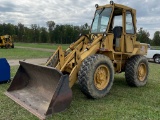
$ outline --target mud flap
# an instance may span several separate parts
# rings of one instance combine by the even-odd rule
[[[72,100],[72,92],[69,86],[69,80],[68,75],[64,75],[59,71],[51,67],[36,65],[20,61],[20,66],[10,86],[5,94],[17,103],[29,111],[36,116],[41,119],[47,118],[45,117],[54,113],[60,112],[68,108]]]

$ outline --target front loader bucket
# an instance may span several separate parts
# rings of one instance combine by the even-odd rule
[[[36,116],[41,119],[45,119],[47,117],[46,116],[65,110],[70,105],[72,98],[72,92],[70,88],[69,87],[69,80],[68,75],[64,75],[59,71],[51,67],[41,66],[28,63],[20,61],[20,66],[9,88],[5,94],[17,103],[32,113]]]

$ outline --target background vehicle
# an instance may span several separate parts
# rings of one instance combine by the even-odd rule
[[[148,43],[148,49],[146,57],[149,59],[153,59],[155,63],[160,63],[160,50],[156,50],[152,49],[150,45]]]
[[[147,44],[140,44],[140,42],[136,41],[136,10],[126,6],[118,4],[116,4],[111,1],[110,4],[102,6],[96,5],[96,10],[92,24],[91,30],[89,34],[80,36],[80,37],[75,43],[71,44],[67,50],[63,51],[61,47],[59,47],[48,60],[45,66],[34,65],[20,60],[20,66],[9,88],[6,93],[6,95],[19,104],[41,119],[45,119],[45,117],[53,113],[59,112],[65,109],[70,105],[72,98],[72,94],[71,87],[78,81],[81,90],[86,96],[90,98],[97,99],[106,96],[109,92],[113,84],[114,77],[114,73],[125,72],[126,81],[128,85],[137,87],[146,85],[148,74],[148,61],[144,56],[147,52]]]
[[[5,36],[0,36],[0,47],[3,48],[3,47],[8,48],[14,48],[14,44],[11,36],[9,35],[3,35]]]

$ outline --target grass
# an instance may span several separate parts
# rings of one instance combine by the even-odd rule
[[[48,58],[52,53],[52,52],[36,50],[32,50],[28,48],[16,48],[16,47],[13,49],[4,49],[6,48],[0,49],[0,58],[4,57],[2,58],[13,59],[20,59],[35,58],[46,58],[46,57]],[[51,49],[52,49],[56,50],[59,45],[57,43],[56,45],[50,44],[40,44],[24,43],[15,43],[15,46],[29,47],[36,48]],[[69,46],[67,45],[61,45],[63,49],[65,49]]]
[[[19,46],[28,47],[41,48],[53,49],[56,50],[58,46],[62,46],[62,47],[64,50],[68,48],[69,44],[53,44],[45,43],[47,44],[41,43],[15,43],[15,46]]]
[[[72,88],[73,92],[73,100],[69,109],[61,113],[56,114],[53,116],[48,118],[48,120],[54,120],[52,119],[59,120],[104,120],[158,120],[160,117],[160,78],[159,74],[160,72],[160,65],[158,64],[150,63],[150,71],[149,76],[148,83],[146,86],[138,88],[130,87],[126,84],[124,76],[124,73],[119,74],[115,75],[115,80],[112,88],[109,94],[105,97],[101,99],[95,100],[87,99],[81,92],[77,84]],[[4,95],[4,93],[9,86],[11,84],[2,84],[0,87],[0,119],[5,120],[38,120],[37,118],[27,111],[16,104],[14,102]],[[11,75],[14,76],[16,71],[17,71],[18,66],[14,66],[16,67],[11,67]]]
[[[51,52],[41,51],[27,49],[15,48],[13,49],[0,49],[0,58],[4,57],[2,58],[13,59],[19,59],[34,58],[42,58],[49,57],[52,53]]]
[[[160,50],[160,46],[151,46],[152,49],[155,49]]]

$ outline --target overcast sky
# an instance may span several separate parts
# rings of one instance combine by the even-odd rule
[[[46,26],[46,22],[49,21],[55,21],[56,24],[68,24],[81,25],[86,23],[91,24],[95,9],[95,4],[104,5],[104,4],[108,4],[110,0],[0,0],[0,22],[3,23],[11,23],[16,25],[19,23],[21,23],[28,27],[32,24],[37,24],[41,26]],[[138,29],[141,27],[150,32],[150,38],[152,38],[155,31],[160,30],[160,1],[158,0],[114,0],[115,3],[123,4],[131,7],[137,10],[137,25]]]

